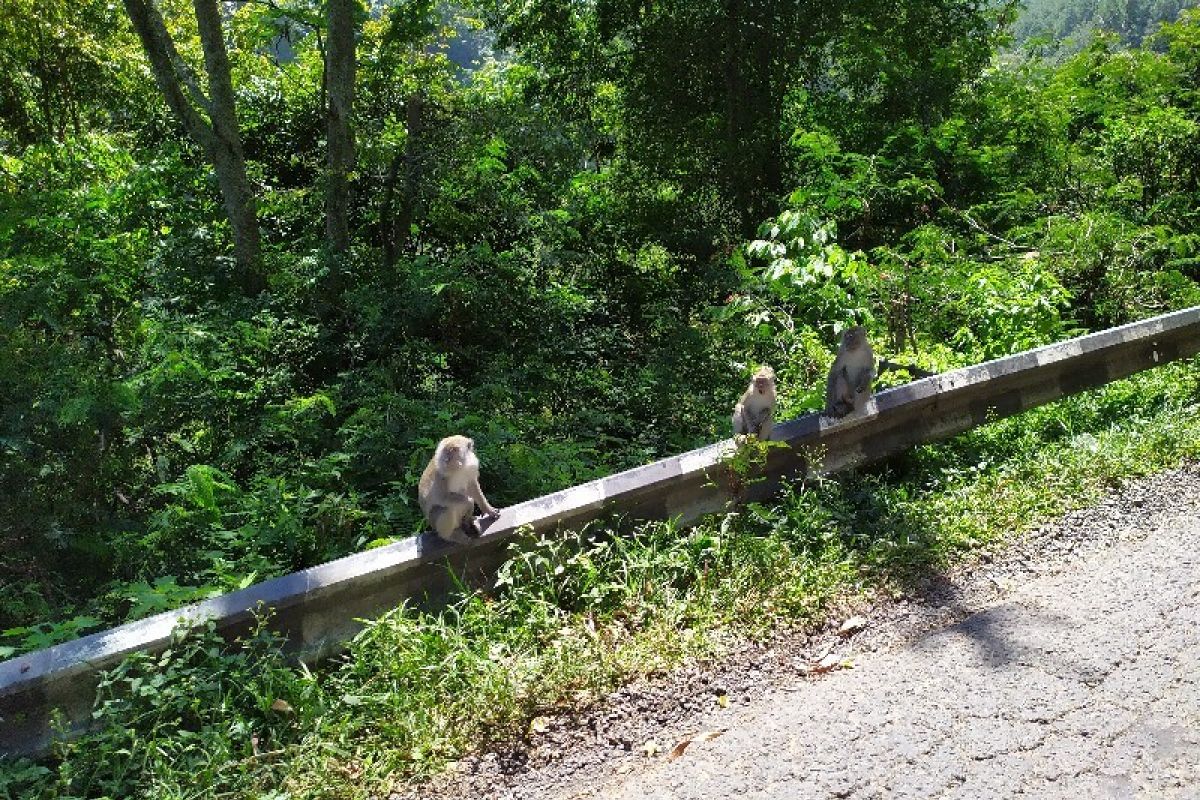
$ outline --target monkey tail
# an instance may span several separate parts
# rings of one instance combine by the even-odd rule
[[[912,375],[918,378],[924,378],[933,377],[936,373],[928,371],[911,364],[900,362],[896,362],[880,358],[878,368],[878,373],[890,371],[899,371],[903,370],[907,371]]]

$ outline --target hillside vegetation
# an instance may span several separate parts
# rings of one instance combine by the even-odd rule
[[[1188,11],[1141,50],[1099,41],[1065,62],[988,66],[1000,19],[963,3],[866,4],[853,15],[764,1],[732,15],[721,5],[490,5],[457,26],[488,25],[510,56],[466,74],[445,57],[446,12],[420,3],[351,14],[357,32],[352,169],[344,174],[344,243],[332,241],[334,169],[327,163],[333,81],[323,74],[328,9],[308,4],[231,6],[224,27],[237,120],[262,243],[253,258],[235,249],[219,172],[161,96],[124,10],[105,3],[6,3],[0,60],[15,77],[0,96],[0,625],[9,653],[204,597],[420,530],[414,483],[438,438],[454,431],[475,436],[492,500],[505,505],[724,435],[730,402],[753,365],[768,361],[779,371],[786,414],[815,408],[837,328],[865,322],[879,350],[942,370],[1197,302],[1200,267],[1200,16]],[[211,95],[194,14],[168,5],[165,18],[178,50]]]
[[[1156,32],[1161,23],[1175,21],[1180,11],[1198,6],[1195,0],[1025,0],[1012,27],[1013,38],[1017,44],[1024,44],[1036,39],[1054,47],[1073,52],[1087,46],[1096,35],[1106,33],[1115,35],[1124,45],[1140,45]]]

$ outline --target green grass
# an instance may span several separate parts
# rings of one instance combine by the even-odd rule
[[[1200,455],[1200,371],[1194,361],[1162,368],[971,432],[943,444],[924,446],[876,467],[787,489],[771,504],[752,505],[684,531],[667,523],[647,524],[630,536],[614,537],[602,528],[538,541],[512,556],[493,591],[467,594],[439,615],[400,608],[371,623],[343,657],[314,672],[287,664],[276,640],[261,632],[242,648],[227,648],[209,631],[190,632],[163,656],[137,656],[109,675],[97,704],[98,733],[61,745],[48,763],[10,762],[0,768],[0,797],[184,797],[356,798],[383,795],[394,783],[430,773],[490,740],[521,734],[535,715],[588,702],[634,676],[670,669],[689,659],[714,657],[741,641],[821,619],[833,602],[877,593],[907,591],[920,580],[1072,508],[1089,504],[1125,480],[1168,468]]]

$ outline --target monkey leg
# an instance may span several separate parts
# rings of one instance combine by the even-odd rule
[[[463,521],[460,529],[464,535],[470,538],[478,538],[482,533],[478,520],[471,514],[467,514]]]
[[[472,525],[471,515],[469,509],[464,512],[462,508],[457,506],[449,508],[440,507],[434,510],[432,523],[438,537],[445,541],[459,543],[468,543],[472,537],[465,532],[464,525]]]
[[[847,415],[854,408],[854,399],[849,378],[844,368],[831,374],[826,396],[826,415],[832,417],[839,418]]]
[[[733,431],[735,435],[744,435],[749,433],[749,427],[745,418],[745,412],[740,404],[735,410],[732,420]]]
[[[854,410],[854,405],[853,400],[849,400],[845,398],[835,400],[827,411],[827,416],[838,418],[844,417]]]

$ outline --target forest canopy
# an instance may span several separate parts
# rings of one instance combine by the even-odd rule
[[[1025,44],[1037,40],[1058,49],[1074,52],[1088,45],[1095,35],[1115,35],[1125,45],[1140,45],[1155,33],[1161,23],[1174,21],[1181,10],[1196,7],[1194,0],[1025,0],[1021,7],[1021,12],[1012,26],[1012,34],[1016,44]]]
[[[728,435],[730,403],[758,363],[772,363],[780,379],[783,417],[817,408],[838,330],[864,323],[878,351],[939,371],[1200,302],[1200,12],[1132,4],[1113,36],[1096,36],[1070,57],[1012,56],[1013,30],[1066,35],[1085,20],[1111,21],[1088,5],[1030,3],[1028,11],[969,0],[867,0],[838,4],[768,0],[431,3],[286,0],[268,2],[0,0],[0,241],[0,658],[236,588],[422,530],[414,486],[438,439],[453,432],[476,438],[489,498],[502,506]]]

